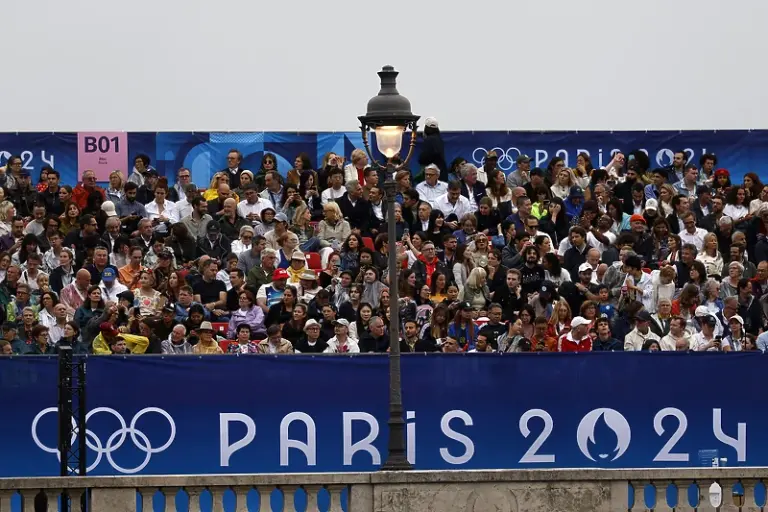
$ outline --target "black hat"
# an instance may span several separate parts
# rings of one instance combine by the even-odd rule
[[[206,227],[206,232],[209,233],[218,233],[222,230],[220,226],[217,222],[213,221],[209,221]]]
[[[131,291],[127,290],[118,294],[117,296],[119,300],[125,300],[131,303],[132,305],[134,302],[135,298],[134,294]]]
[[[651,321],[651,317],[650,313],[646,310],[640,310],[636,315],[636,320],[639,321],[649,322]]]
[[[464,310],[469,310],[473,309],[470,303],[466,301],[459,303],[459,309]]]
[[[534,167],[536,168],[531,169],[530,174],[532,176],[544,176],[544,174],[545,174],[543,169],[539,167]]]
[[[544,280],[541,284],[539,291],[543,293],[548,291],[551,295],[552,294],[556,291],[556,287],[554,283],[550,281],[548,281]]]

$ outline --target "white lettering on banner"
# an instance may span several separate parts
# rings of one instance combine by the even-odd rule
[[[459,419],[463,421],[466,426],[472,426],[473,422],[472,418],[467,412],[460,410],[452,410],[443,415],[440,424],[442,433],[447,437],[460,443],[465,447],[464,455],[456,456],[451,455],[447,448],[440,448],[440,454],[443,459],[450,464],[457,465],[465,464],[472,459],[475,450],[473,441],[465,435],[455,431],[451,427],[449,422],[453,419]]]
[[[406,411],[406,437],[407,459],[411,465],[416,465],[416,426],[415,422],[407,422],[407,420],[415,420],[415,411]]]
[[[519,423],[519,428],[522,435],[527,438],[531,433],[528,424],[531,418],[540,418],[545,422],[542,431],[520,460],[521,463],[555,463],[555,454],[538,454],[537,452],[553,431],[554,422],[551,416],[548,412],[541,409],[532,409],[525,412],[521,417]]]
[[[292,412],[283,418],[280,425],[280,466],[289,466],[289,449],[294,448],[299,450],[305,455],[308,466],[316,466],[316,426],[314,420],[307,414],[303,412]],[[299,421],[305,424],[307,435],[307,443],[301,441],[289,438],[289,432],[290,424],[295,421]]]
[[[737,423],[737,438],[734,438],[724,433],[722,426],[722,413],[720,408],[715,408],[713,411],[713,431],[716,438],[720,441],[736,450],[737,454],[737,462],[746,462],[746,454],[747,440],[746,423]]]
[[[664,418],[671,416],[677,418],[678,422],[678,428],[654,458],[653,460],[659,462],[689,462],[689,453],[671,453],[671,451],[686,432],[688,424],[687,418],[683,412],[676,408],[669,407],[661,410],[654,416],[654,429],[659,436],[664,434],[665,430],[662,424]]]
[[[235,452],[243,448],[249,444],[255,439],[256,431],[256,425],[252,418],[245,414],[239,413],[219,413],[220,437],[220,467],[228,467],[230,458]],[[245,436],[233,444],[229,443],[229,424],[233,422],[238,422],[246,425],[247,431]]]
[[[590,452],[589,443],[596,444],[595,433],[597,422],[602,418],[605,424],[616,435],[616,446],[612,453],[598,453],[599,459],[614,461],[621,457],[628,449],[631,439],[631,429],[625,417],[616,410],[608,408],[600,408],[591,411],[583,417],[577,428],[577,444],[582,454],[591,460],[596,461]]]
[[[20,156],[22,160],[22,168],[26,170],[35,170],[35,166],[33,165],[34,157],[34,153],[29,150],[24,150],[17,155]],[[42,162],[39,167],[42,168],[45,164],[55,167],[54,163],[55,159],[54,155],[48,155],[45,150],[40,150],[40,154],[39,157]],[[0,166],[6,166],[9,158],[10,158],[14,155],[6,150],[0,150]]]
[[[495,151],[498,155],[497,167],[501,170],[507,172],[515,168],[517,157],[525,153],[517,147],[512,147],[505,149],[498,147],[494,147],[489,150],[482,147],[476,147],[472,153],[472,160],[477,166],[483,165],[486,153],[491,150]],[[672,165],[674,153],[678,149],[662,148],[655,153],[655,162],[651,160],[651,167],[666,167]],[[610,149],[608,161],[604,161],[604,150],[600,147],[597,152],[598,156],[596,166],[593,158],[593,166],[600,168],[605,167],[618,152],[626,152],[635,148],[621,150],[617,148]],[[549,151],[542,149],[534,149],[534,166],[546,168],[550,160]],[[591,152],[584,149],[576,149],[574,153],[569,154],[569,149],[559,148],[554,152],[554,156],[563,158],[565,165],[569,166],[569,157],[573,155],[574,163],[578,154],[583,152],[591,156]],[[707,148],[701,148],[700,153],[695,153],[691,147],[683,150],[687,157],[687,163],[691,163],[697,155],[707,154]],[[643,148],[638,149],[651,158],[648,150]]]
[[[129,425],[120,413],[111,408],[99,407],[88,412],[86,420],[103,411],[118,420],[119,428],[106,436],[106,443],[91,429],[85,429],[86,445],[97,454],[86,470],[93,471],[105,457],[116,473],[133,474],[141,472],[148,466],[151,456],[169,448],[176,438],[176,426],[172,417],[163,409],[148,407],[136,412]],[[614,409],[598,408],[586,413],[578,424],[576,435],[577,447],[586,458],[593,461],[615,462],[628,450],[632,436],[630,425],[622,414]],[[280,466],[290,467],[290,448],[297,449],[303,453],[309,466],[317,466],[317,427],[314,419],[307,413],[295,411],[284,416],[279,423]],[[380,434],[379,422],[372,414],[360,411],[343,412],[343,466],[352,466],[355,453],[364,452],[369,453],[372,466],[381,465],[381,454],[374,445]],[[232,455],[253,443],[256,437],[256,424],[254,419],[243,413],[219,413],[220,441],[219,445],[220,467],[229,467]],[[538,453],[554,431],[555,419],[544,409],[529,409],[520,416],[518,427],[523,438],[532,438],[534,433],[530,427],[531,419],[538,418],[543,421],[541,431],[536,435],[519,461],[520,464],[555,463],[556,454]],[[438,452],[444,461],[452,465],[463,465],[471,461],[475,453],[475,446],[471,436],[456,430],[457,426],[450,423],[457,419],[466,427],[474,427],[474,420],[468,412],[461,410],[450,410],[441,417],[440,426],[442,435],[463,445],[463,452],[455,456],[456,448],[441,447]],[[659,438],[668,433],[663,423],[669,415],[677,419],[677,426],[655,456],[652,462],[690,462],[690,453],[673,451],[687,433],[688,419],[681,409],[666,407],[658,411],[653,418],[652,427]],[[741,463],[747,462],[747,423],[738,422],[736,438],[723,432],[722,413],[721,408],[712,408],[712,431],[717,440],[736,451],[736,460]],[[159,435],[154,431],[140,431],[136,425],[143,416],[154,412],[166,419],[170,426],[170,433],[163,445],[150,442],[150,437]],[[125,442],[129,435],[134,447],[144,455],[143,461],[134,468],[124,468],[117,463],[113,455]],[[416,411],[406,411],[406,424],[407,458],[413,464],[417,463]],[[39,437],[40,421],[48,414],[57,412],[56,406],[40,410],[31,423],[31,438],[42,451],[60,456],[58,447],[44,444]],[[297,421],[303,423],[307,433],[306,442],[291,438],[289,431],[292,424]],[[368,430],[362,439],[355,441],[353,437],[354,422],[366,422]],[[240,439],[230,439],[230,428],[237,423],[244,425],[246,432]],[[73,434],[71,441],[75,446],[77,436]],[[73,431],[79,426],[73,418]]]
[[[381,465],[381,457],[379,452],[372,444],[379,435],[379,426],[378,422],[374,416],[368,413],[362,412],[343,412],[343,464],[347,466],[351,465],[354,454],[359,451],[364,451],[370,454],[373,465]],[[352,421],[364,421],[369,424],[370,429],[369,434],[363,439],[352,444]]]

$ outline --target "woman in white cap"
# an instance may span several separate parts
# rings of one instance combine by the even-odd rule
[[[746,345],[746,335],[744,329],[744,319],[739,315],[733,315],[728,321],[730,331],[730,335],[726,337],[722,340],[722,352],[737,351],[743,351]]]

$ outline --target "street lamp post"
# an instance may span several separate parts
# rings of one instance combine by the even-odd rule
[[[371,128],[375,132],[377,149],[387,158],[386,169],[386,179],[384,185],[387,204],[386,218],[388,227],[388,246],[390,305],[389,348],[389,375],[390,379],[389,400],[389,419],[388,456],[381,469],[390,471],[413,469],[406,456],[405,433],[405,424],[402,401],[401,362],[399,330],[398,283],[395,218],[395,196],[397,192],[394,174],[408,164],[415,145],[418,116],[412,114],[409,100],[398,93],[396,86],[397,71],[391,66],[384,66],[378,74],[381,80],[381,88],[379,94],[369,100],[366,115],[359,117],[364,145],[372,165],[379,165],[373,156],[368,140],[368,133]],[[403,136],[407,128],[411,130],[411,139],[407,156],[400,166],[393,165],[390,160],[401,151]]]

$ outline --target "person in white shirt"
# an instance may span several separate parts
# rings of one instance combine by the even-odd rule
[[[758,198],[754,199],[750,202],[749,209],[749,213],[755,215],[760,213],[762,207],[768,210],[768,185],[765,185],[762,189],[760,193]]]
[[[326,204],[330,201],[334,201],[342,197],[346,191],[346,189],[343,185],[344,171],[337,169],[332,169],[328,174],[328,179],[329,187],[322,192],[321,197],[322,206]]]
[[[257,190],[257,186],[252,183],[245,187],[244,192],[245,199],[238,203],[237,208],[237,215],[250,221],[252,225],[257,225],[260,221],[260,215],[263,208],[272,207],[271,202],[259,196]]]
[[[99,287],[102,293],[102,297],[105,301],[118,303],[119,301],[118,295],[123,292],[128,290],[128,288],[117,280],[117,272],[111,267],[106,267],[102,273],[102,279],[99,285]]]
[[[147,214],[147,218],[151,220],[157,230],[161,224],[167,222],[175,223],[180,221],[174,203],[166,199],[168,192],[167,185],[162,187],[159,183],[155,188],[154,192],[155,200],[147,204],[145,208]]]
[[[199,193],[196,185],[190,182],[184,189],[184,196],[180,200],[176,202],[176,209],[179,219],[182,219],[192,214],[193,208],[191,204],[192,199]],[[177,187],[178,183],[174,186]]]
[[[425,181],[417,185],[416,189],[419,193],[421,199],[430,203],[433,208],[435,207],[435,200],[439,197],[447,193],[448,189],[448,184],[439,180],[439,176],[441,171],[435,164],[431,164],[425,167]]]
[[[335,336],[328,340],[328,348],[323,352],[330,353],[359,353],[360,351],[358,343],[358,340],[349,337],[348,334],[349,322],[345,319],[339,319],[333,322]]]
[[[447,193],[437,198],[434,204],[434,209],[441,210],[447,220],[450,215],[455,215],[456,219],[446,223],[454,230],[458,228],[458,222],[466,213],[472,213],[468,199],[461,195],[461,185],[454,181],[449,184]]]
[[[275,211],[279,211],[280,206],[280,201],[283,195],[283,187],[280,181],[280,175],[275,171],[268,171],[265,176],[264,181],[265,185],[265,189],[260,193],[260,197],[269,202],[271,206]]]
[[[365,169],[369,167],[368,162],[368,158],[365,151],[361,149],[354,149],[350,155],[351,163],[344,167],[343,176],[343,182],[345,183],[351,181],[358,181],[361,186],[365,186]]]
[[[690,347],[690,341],[691,335],[686,330],[687,321],[677,315],[670,320],[670,332],[660,340],[660,347],[662,351],[687,351]]]
[[[715,337],[714,332],[718,320],[713,316],[709,314],[698,319],[702,330],[691,337],[690,348],[693,351],[719,351],[721,344],[720,338]]]
[[[696,227],[695,215],[691,211],[684,213],[681,219],[685,228],[679,232],[679,237],[684,244],[687,243],[693,244],[696,248],[698,252],[702,251],[704,244],[704,239],[708,233],[706,229]]]
[[[644,310],[642,310],[636,314],[636,321],[635,328],[625,337],[624,344],[624,351],[640,351],[647,340],[651,340],[660,341],[660,338],[650,330],[651,314]]]

